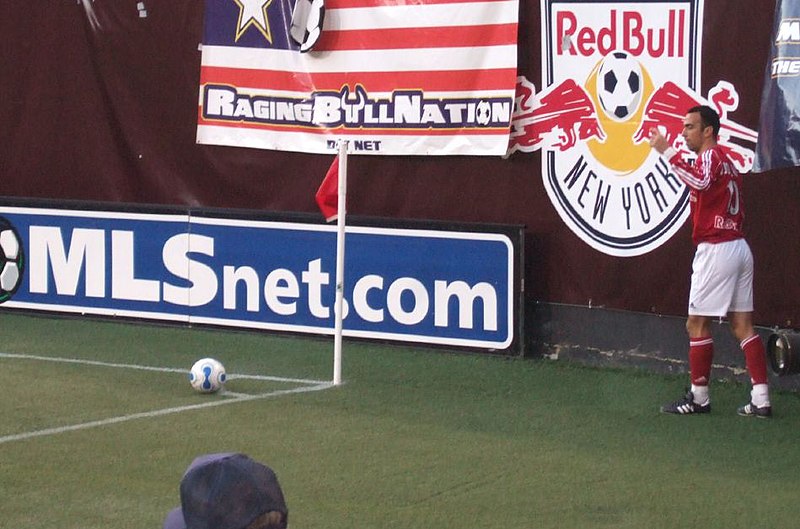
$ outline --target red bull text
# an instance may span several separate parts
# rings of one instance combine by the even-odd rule
[[[556,41],[563,44],[555,49],[557,57],[565,54],[591,56],[597,53],[604,56],[616,50],[624,50],[634,56],[646,55],[650,57],[683,57],[687,53],[684,32],[686,28],[687,10],[667,9],[666,24],[661,25],[657,24],[649,25],[641,11],[628,9],[610,9],[607,25],[599,27],[595,24],[589,25],[581,25],[575,11],[563,10],[556,12]]]

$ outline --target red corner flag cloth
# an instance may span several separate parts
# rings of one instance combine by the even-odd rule
[[[316,201],[321,211],[327,222],[330,222],[337,219],[338,209],[338,173],[339,159],[338,154],[333,161],[324,178],[316,194]]]

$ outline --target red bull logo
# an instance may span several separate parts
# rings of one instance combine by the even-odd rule
[[[590,246],[609,255],[634,256],[650,252],[673,236],[688,217],[688,190],[647,142],[648,131],[656,126],[678,150],[690,155],[681,135],[686,110],[701,103],[715,107],[721,115],[720,143],[742,173],[751,170],[757,133],[735,122],[731,115],[739,106],[739,94],[729,82],[719,81],[704,98],[699,94],[703,9],[702,0],[690,0],[641,4],[563,0],[542,0],[542,90],[537,94],[535,86],[522,76],[518,79],[515,109],[512,117],[509,153],[542,151],[542,179],[552,203],[571,230]]]

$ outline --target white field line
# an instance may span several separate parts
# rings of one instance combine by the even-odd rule
[[[157,417],[186,411],[220,406],[233,403],[263,399],[286,395],[325,390],[335,386],[329,381],[322,381],[250,375],[232,375],[231,378],[266,380],[310,384],[306,386],[253,395],[224,391],[219,395],[227,398],[203,403],[162,409],[114,417],[70,425],[39,430],[4,436],[0,436],[0,444],[16,441],[86,429],[120,423],[138,419]],[[123,364],[117,364],[86,360],[27,355],[0,353],[0,358],[10,358],[84,364],[96,366],[111,367],[167,372],[188,372],[184,369],[153,367]]]
[[[0,352],[0,358],[5,358],[33,360],[90,365],[95,366],[132,369],[151,371],[184,373],[188,375],[189,369],[161,367],[155,367],[130,364],[113,363],[73,358],[65,358],[5,353]],[[229,374],[228,379],[247,379],[297,383],[318,385],[329,383],[326,381],[307,379],[300,379],[269,376],[253,375]]]

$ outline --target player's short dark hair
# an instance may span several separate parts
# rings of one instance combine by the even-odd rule
[[[693,107],[688,110],[688,113],[700,113],[701,123],[704,128],[710,125],[713,129],[713,134],[715,139],[719,133],[720,125],[720,118],[717,112],[711,107],[704,105],[699,105]]]

